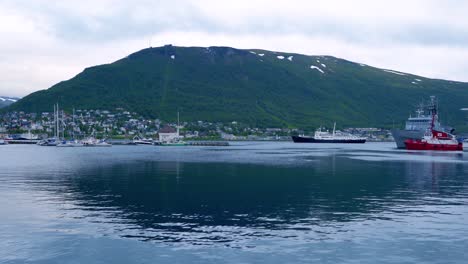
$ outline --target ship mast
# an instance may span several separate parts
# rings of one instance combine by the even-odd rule
[[[72,129],[72,136],[74,141],[75,137],[75,108],[73,108],[73,113],[72,120],[73,124]]]
[[[59,105],[57,102],[57,117],[56,121],[57,131],[57,140],[60,140],[60,118]]]
[[[53,130],[54,132],[54,138],[58,138],[56,136],[56,131],[57,133],[56,128],[56,106],[54,103],[54,115],[53,113],[54,119],[54,128],[53,126],[54,130]]]
[[[59,123],[59,106],[57,102],[54,106],[54,137],[57,141],[58,140],[60,136]]]
[[[435,96],[431,96],[431,102],[429,108],[430,111],[432,116],[431,125],[431,131],[434,130],[435,124],[435,122],[437,118],[437,103],[435,99]]]
[[[177,138],[179,138],[179,110],[177,113]]]

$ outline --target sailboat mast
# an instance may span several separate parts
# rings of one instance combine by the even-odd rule
[[[57,102],[57,137],[58,135],[57,139],[60,139],[60,117],[59,106]]]
[[[177,113],[177,136],[179,139],[179,110]]]
[[[75,139],[75,133],[74,135],[75,131],[75,108],[73,108],[73,112],[72,121],[73,121],[72,134],[73,139]]]
[[[56,104],[54,104],[54,115],[53,113],[54,119],[53,118],[54,124],[54,128],[53,126],[54,130],[54,138],[57,138],[57,134],[56,123],[56,110],[57,112],[56,108]]]

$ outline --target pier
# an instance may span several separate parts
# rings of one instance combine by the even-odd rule
[[[190,146],[229,146],[229,142],[225,141],[192,141],[187,143]]]
[[[36,144],[41,140],[23,140],[19,139],[15,140],[13,139],[9,139],[11,140],[5,140],[6,143],[11,144]]]

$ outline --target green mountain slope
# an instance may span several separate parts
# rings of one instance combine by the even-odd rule
[[[54,102],[59,102],[66,110],[74,107],[84,109],[110,109],[122,107],[149,117],[156,117],[166,120],[174,120],[178,109],[186,122],[199,120],[229,122],[234,120],[258,126],[277,127],[301,127],[310,128],[335,121],[342,126],[390,126],[394,123],[401,124],[414,109],[414,105],[431,95],[437,95],[442,110],[441,117],[443,122],[453,125],[463,125],[464,113],[458,110],[468,104],[468,83],[428,79],[410,74],[388,71],[328,56],[314,56],[262,50],[242,50],[226,47],[178,47],[170,46],[144,49],[114,63],[87,68],[72,79],[57,84],[48,89],[30,94],[8,108],[8,110],[38,111],[50,111]]]

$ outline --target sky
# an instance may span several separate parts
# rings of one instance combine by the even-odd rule
[[[246,0],[227,1],[217,0],[174,0],[168,1],[152,0],[82,0],[78,1],[32,0],[0,0],[0,96],[24,96],[34,91],[46,89],[59,82],[73,77],[89,66],[110,63],[144,48],[171,44],[179,46],[227,46],[246,49],[262,49],[316,55],[330,55],[378,67],[406,72],[428,77],[468,82],[468,1],[442,0],[391,0],[355,0],[351,1],[341,0],[290,0],[286,1]]]

